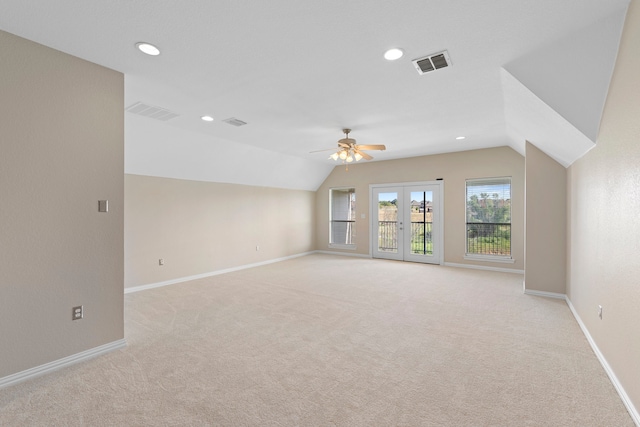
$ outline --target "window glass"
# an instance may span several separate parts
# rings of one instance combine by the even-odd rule
[[[467,255],[478,255],[511,257],[511,178],[493,178],[491,179],[466,180],[466,233],[467,237],[466,250]]]
[[[346,188],[344,189],[330,189],[330,244],[334,244],[351,245],[355,244],[355,219],[356,207],[355,188]]]

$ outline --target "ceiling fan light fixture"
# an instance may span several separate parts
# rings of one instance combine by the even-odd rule
[[[345,128],[343,131],[346,136],[338,141],[338,149],[331,154],[328,158],[330,160],[341,161],[343,165],[347,165],[346,169],[348,172],[348,164],[362,160],[371,160],[374,158],[365,151],[368,150],[384,150],[386,149],[385,145],[380,144],[374,145],[356,145],[356,140],[349,137],[350,129]],[[332,148],[327,150],[320,150],[310,151],[313,153],[323,151],[333,150]]]

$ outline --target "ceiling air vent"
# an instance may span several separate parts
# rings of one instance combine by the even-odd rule
[[[430,55],[426,57],[415,59],[411,62],[415,65],[414,66],[420,75],[443,68],[448,67],[451,63],[449,56],[447,51],[443,51],[435,54]]]
[[[239,127],[247,124],[247,123],[241,120],[234,118],[229,118],[222,121],[224,122],[234,126]]]
[[[178,114],[162,108],[148,105],[141,102],[137,102],[124,109],[128,112],[134,114],[151,118],[163,121],[167,121],[180,115]]]

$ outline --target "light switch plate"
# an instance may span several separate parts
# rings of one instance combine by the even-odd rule
[[[98,211],[101,212],[108,212],[108,200],[99,200],[98,207]]]

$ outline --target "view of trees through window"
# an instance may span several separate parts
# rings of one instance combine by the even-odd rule
[[[468,180],[466,184],[466,212],[467,254],[502,256],[511,256],[511,178],[496,178],[490,179]]]

